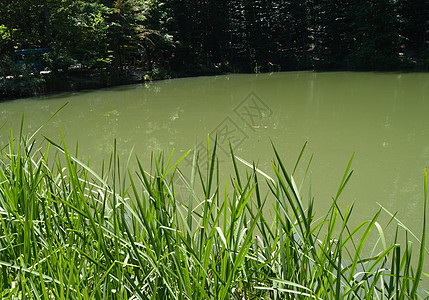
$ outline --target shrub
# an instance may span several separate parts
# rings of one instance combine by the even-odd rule
[[[32,96],[36,94],[43,88],[44,80],[40,78],[38,72],[32,72],[23,65],[15,63],[8,57],[4,57],[0,64],[0,98],[15,97]]]

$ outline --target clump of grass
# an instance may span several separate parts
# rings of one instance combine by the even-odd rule
[[[328,213],[321,219],[315,219],[311,192],[306,206],[293,176],[302,156],[302,152],[292,173],[288,173],[274,145],[273,178],[258,170],[256,166],[236,157],[231,147],[231,160],[234,172],[230,180],[220,178],[219,165],[216,156],[217,144],[213,145],[205,162],[199,162],[195,152],[189,180],[178,168],[179,161],[172,164],[172,156],[152,156],[152,167],[146,170],[137,157],[138,173],[123,172],[118,158],[115,150],[99,175],[69,151],[64,142],[58,143],[46,138],[45,149],[37,148],[33,138],[24,138],[21,132],[15,141],[12,134],[8,145],[3,149],[0,165],[0,295],[2,299],[130,299],[410,299],[423,298],[427,293],[420,284],[423,270],[426,213],[423,216],[423,230],[416,266],[412,264],[412,243],[407,239],[401,245],[396,237],[392,245],[386,242],[382,228],[377,222],[380,212],[354,229],[347,224],[353,209],[340,210],[337,202],[351,175],[351,159]],[[375,229],[382,245],[382,250],[367,257],[363,255],[367,238]],[[427,173],[426,169],[423,206],[426,212],[427,192]],[[179,198],[176,190],[180,183],[188,194]],[[273,218],[265,215],[265,207],[272,203]],[[250,169],[243,174],[239,172],[241,162]],[[268,184],[269,193],[263,197],[261,187]]]

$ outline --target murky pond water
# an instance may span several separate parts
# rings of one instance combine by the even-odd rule
[[[149,159],[150,153],[162,150],[169,152],[175,147],[175,159],[195,146],[203,151],[209,133],[212,138],[217,134],[221,149],[219,153],[222,166],[229,169],[228,140],[231,140],[237,155],[249,161],[257,161],[259,168],[272,175],[270,161],[274,156],[269,139],[276,145],[288,168],[292,168],[304,143],[308,141],[304,161],[314,154],[308,181],[312,181],[312,191],[318,211],[324,211],[335,194],[349,159],[355,153],[352,179],[339,203],[344,207],[355,202],[355,219],[362,221],[372,217],[379,208],[377,202],[396,213],[402,221],[420,235],[423,200],[423,171],[429,160],[429,74],[337,73],[293,72],[257,75],[232,75],[172,80],[110,89],[19,100],[1,103],[0,122],[5,122],[17,132],[23,111],[25,115],[25,130],[30,133],[43,123],[64,103],[70,102],[41,132],[57,141],[61,129],[69,147],[73,149],[78,139],[81,159],[91,158],[91,166],[98,166],[102,159],[108,158],[116,138],[120,155],[126,158],[132,149],[141,159]],[[3,142],[8,136],[8,129],[1,131]]]

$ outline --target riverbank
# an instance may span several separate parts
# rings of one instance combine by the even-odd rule
[[[65,72],[61,71],[53,72],[49,71],[35,72],[22,69],[8,76],[0,77],[0,101],[10,100],[25,97],[39,96],[57,93],[93,89],[98,89],[123,85],[134,84],[150,81],[162,80],[166,79],[192,77],[204,75],[220,75],[232,71],[228,68],[224,67],[216,67],[210,68],[199,66],[190,66],[177,72],[165,70],[161,68],[154,68],[150,70],[128,66],[121,71],[117,71],[113,72],[107,69],[90,69],[72,68]]]
[[[114,76],[111,71],[104,69],[82,69],[78,68],[58,72],[45,71],[34,73],[21,70],[21,72],[5,77],[0,77],[0,101],[12,100],[18,98],[38,96],[46,95],[65,92],[74,92],[84,90],[93,90],[124,85],[135,84],[145,82],[176,78],[187,78],[199,76],[213,76],[231,73],[236,74],[244,74],[224,65],[214,66],[210,68],[202,65],[191,65],[178,71],[168,71],[161,68],[155,68],[151,70],[133,67],[128,67]],[[409,68],[389,71],[391,72],[416,73],[427,73],[427,69]],[[325,72],[334,72],[345,71],[342,69],[326,70],[322,69],[320,70],[308,70],[306,71]],[[294,72],[292,69],[285,72]]]
[[[78,91],[88,89],[97,89],[116,86],[126,84],[131,84],[138,83],[149,80],[152,80],[150,72],[138,69],[127,69],[119,76],[112,77],[109,71],[102,69],[95,69],[93,70],[74,70],[66,72],[49,72],[31,73],[29,72],[22,74],[0,78],[0,100],[9,100],[24,97],[38,96],[61,92]]]

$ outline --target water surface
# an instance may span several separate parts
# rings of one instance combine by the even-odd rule
[[[231,140],[237,155],[249,161],[256,161],[261,169],[272,175],[270,161],[274,156],[270,143],[270,138],[278,149],[288,168],[291,169],[304,143],[308,142],[304,162],[314,153],[311,170],[302,195],[307,196],[309,179],[318,212],[326,210],[335,194],[348,161],[354,152],[353,176],[339,203],[344,207],[355,202],[355,218],[361,221],[371,218],[379,208],[377,202],[398,215],[405,224],[420,234],[423,201],[423,172],[429,158],[429,74],[338,73],[292,72],[254,75],[231,75],[171,80],[104,90],[65,94],[1,103],[0,123],[7,122],[17,133],[22,114],[25,113],[25,131],[32,132],[63,104],[68,102],[67,107],[40,132],[56,140],[60,139],[60,127],[70,148],[78,141],[81,159],[91,158],[91,165],[99,165],[102,159],[108,158],[116,138],[120,155],[126,159],[131,150],[146,162],[152,152],[175,150],[176,159],[194,146],[203,151],[208,134],[218,135],[222,168],[229,169],[228,155],[222,151],[228,149],[228,140]],[[2,140],[8,139],[8,130],[2,130]]]

